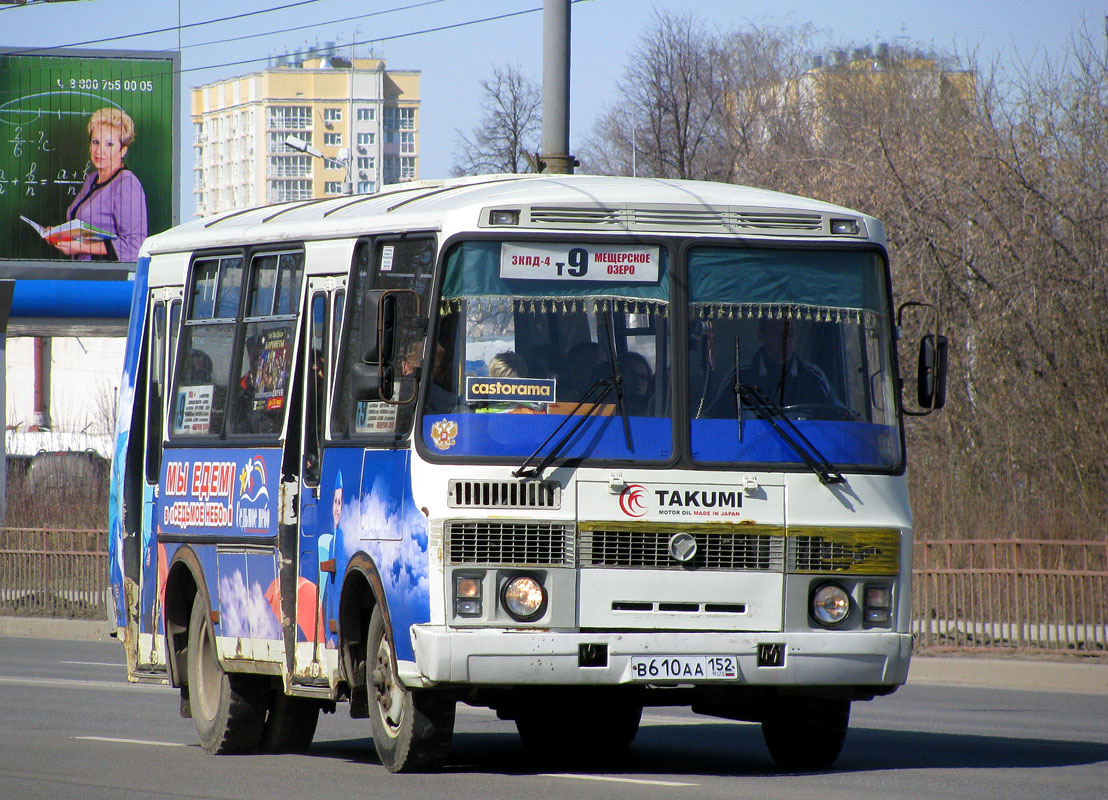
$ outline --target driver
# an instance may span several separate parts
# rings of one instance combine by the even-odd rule
[[[758,323],[758,338],[761,345],[751,360],[740,368],[740,383],[758,387],[769,401],[783,408],[798,405],[841,407],[841,403],[835,395],[823,370],[816,364],[797,355],[796,351],[802,324],[786,317],[778,318],[763,317]],[[734,370],[713,404],[711,417],[725,417],[734,414]]]

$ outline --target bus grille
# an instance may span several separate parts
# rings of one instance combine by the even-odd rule
[[[784,540],[779,528],[774,532],[699,531],[684,529],[693,535],[697,545],[696,554],[690,563],[682,564],[669,555],[669,540],[678,530],[591,529],[581,531],[579,547],[580,565],[584,567],[681,568],[717,570],[748,570],[781,571],[784,565]]]
[[[539,566],[574,566],[574,529],[572,523],[545,523],[514,521],[465,520],[449,522],[446,529],[446,564],[505,564]]]
[[[710,208],[681,209],[658,207],[531,207],[529,218],[532,227],[548,226],[624,230],[679,230],[726,233],[759,232],[779,234],[809,235],[829,232],[823,214],[770,209]]]
[[[790,528],[788,538],[788,571],[800,573],[843,573],[881,575],[897,575],[899,570],[899,532],[895,529],[875,529],[867,530]]]
[[[561,485],[555,482],[525,481],[527,482],[478,480],[450,480],[448,486],[448,505],[452,508],[521,508],[558,509],[561,505]]]

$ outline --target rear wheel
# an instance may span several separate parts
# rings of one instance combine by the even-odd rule
[[[310,748],[318,723],[320,708],[319,701],[285,695],[279,688],[274,694],[270,702],[261,739],[261,750],[271,753],[304,753]]]
[[[241,753],[255,750],[260,743],[265,719],[268,691],[264,681],[254,676],[227,674],[218,661],[213,627],[205,602],[198,595],[194,601],[189,623],[187,672],[191,713],[200,742],[204,749],[215,754]]]
[[[439,692],[409,690],[397,678],[392,646],[380,607],[373,609],[367,633],[366,679],[369,696],[369,710],[374,746],[383,765],[392,772],[413,772],[434,769],[446,759],[451,743],[455,716],[456,702],[453,697]]]
[[[831,767],[841,751],[849,723],[850,701],[820,698],[784,697],[775,706],[773,713],[762,721],[763,736],[774,762],[782,769],[796,771],[822,770]]]

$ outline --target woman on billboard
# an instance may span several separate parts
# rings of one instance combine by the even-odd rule
[[[92,114],[88,124],[90,161],[93,168],[86,176],[82,186],[66,214],[67,222],[79,221],[90,235],[52,242],[61,252],[81,260],[136,261],[139,249],[147,234],[147,211],[145,193],[137,176],[123,164],[123,160],[135,136],[133,119],[119,108],[101,108]]]

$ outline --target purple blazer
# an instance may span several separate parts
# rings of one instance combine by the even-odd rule
[[[66,220],[78,219],[115,234],[117,238],[106,241],[108,259],[129,262],[136,261],[141,244],[147,236],[148,226],[145,194],[140,182],[133,172],[122,166],[103,185],[98,182],[98,173],[94,170],[88,173],[76,198],[67,210]],[[79,256],[79,260],[92,260],[88,254]]]

